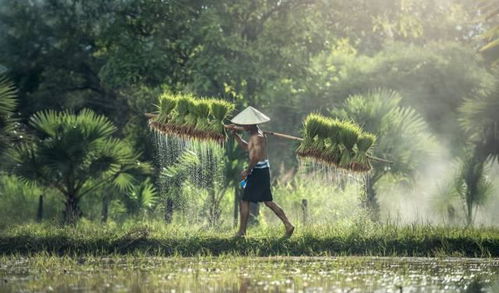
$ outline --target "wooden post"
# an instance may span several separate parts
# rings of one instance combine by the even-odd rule
[[[167,224],[169,224],[172,222],[174,209],[174,202],[171,198],[167,198],[166,200],[166,204],[165,209],[164,219]]]
[[[43,195],[40,195],[39,198],[37,213],[37,217],[36,218],[37,222],[41,222],[43,218],[43,204],[44,200],[43,199]]]
[[[301,205],[302,213],[302,221],[303,225],[306,225],[308,221],[308,203],[307,199],[302,199]]]
[[[102,200],[101,220],[102,223],[106,223],[108,219],[109,209],[110,200],[108,196],[106,195],[105,195]]]

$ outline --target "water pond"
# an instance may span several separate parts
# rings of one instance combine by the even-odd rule
[[[499,259],[439,258],[399,258],[357,257],[210,257],[188,258],[175,257],[171,258],[138,256],[88,257],[56,257],[48,256],[24,257],[5,256],[0,258],[0,292],[195,292],[499,292]]]

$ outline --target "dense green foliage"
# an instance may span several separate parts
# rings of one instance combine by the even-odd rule
[[[438,210],[439,223],[496,223],[497,192],[498,126],[497,9],[495,1],[450,0],[446,1],[420,0],[389,1],[343,0],[334,1],[272,0],[243,1],[77,0],[0,1],[0,72],[9,79],[0,79],[0,229],[34,220],[55,222],[63,215],[67,223],[82,218],[119,224],[128,220],[162,219],[174,226],[186,219],[212,227],[227,225],[231,216],[237,218],[239,172],[244,168],[245,156],[230,139],[213,154],[211,148],[182,145],[172,140],[162,146],[158,135],[150,131],[146,114],[158,111],[157,123],[183,126],[178,131],[221,142],[225,134],[220,122],[231,116],[230,112],[252,104],[273,119],[264,126],[276,131],[298,135],[304,120],[311,113],[351,122],[348,133],[335,134],[333,123],[327,128],[305,123],[305,144],[318,148],[329,145],[333,161],[341,166],[356,161],[373,168],[360,182],[338,177],[324,182],[315,182],[296,158],[296,145],[284,140],[268,139],[276,198],[298,222],[303,198],[310,200],[310,222],[320,215],[329,225],[348,218],[348,211],[367,207],[379,221],[380,199],[390,198],[398,187],[399,200],[420,187],[426,203],[440,196],[433,186],[450,180],[454,183],[440,200],[446,201],[444,211],[431,207],[410,219],[421,220]],[[335,147],[311,134],[318,131],[323,137],[336,137],[343,142]],[[426,171],[430,174],[436,182],[422,182]],[[392,163],[366,159],[369,154]],[[376,137],[360,133],[354,123]],[[267,220],[264,211],[260,216],[262,226]],[[220,163],[203,165],[208,158]],[[337,203],[350,198],[351,206]],[[463,207],[465,214],[455,213]]]

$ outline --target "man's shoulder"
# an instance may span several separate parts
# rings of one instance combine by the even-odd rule
[[[251,136],[249,140],[253,143],[257,144],[261,144],[265,142],[265,139],[263,135],[261,134],[255,134],[251,135]]]
[[[259,133],[251,135],[250,139],[257,140],[264,140],[265,136],[261,133]]]

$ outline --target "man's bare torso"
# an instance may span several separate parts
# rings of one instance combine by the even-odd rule
[[[248,141],[248,151],[250,159],[252,159],[260,161],[267,159],[266,144],[266,139],[264,135],[260,130],[258,133],[255,133],[251,135]]]

